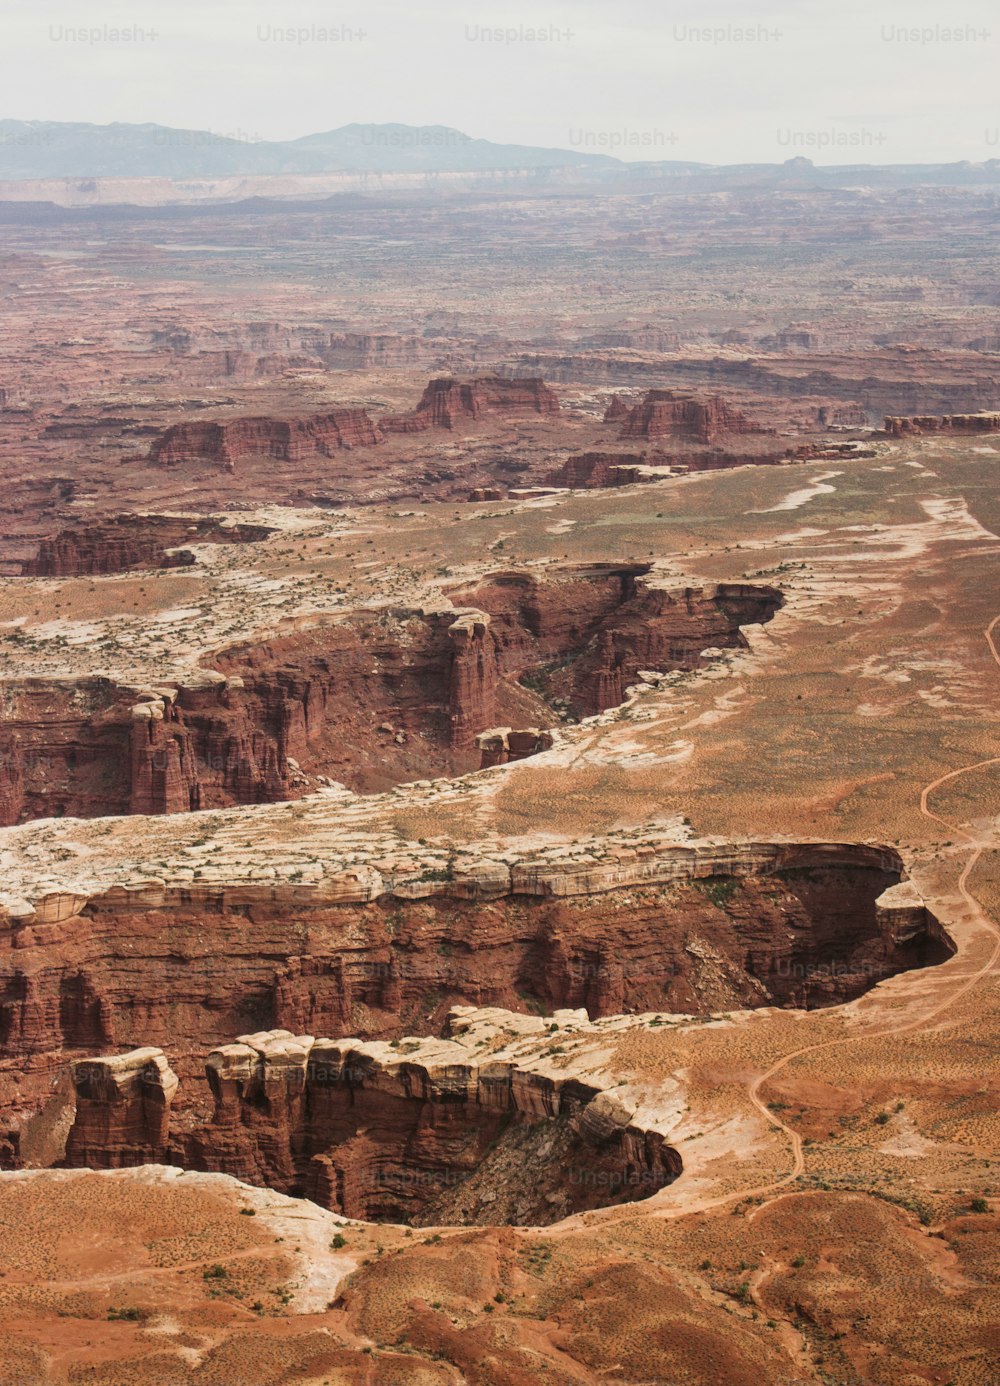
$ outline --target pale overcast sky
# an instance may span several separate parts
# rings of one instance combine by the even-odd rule
[[[614,5],[585,0],[478,0],[474,3],[326,0],[0,0],[0,117],[102,122],[150,121],[253,138],[290,138],[358,121],[448,125],[489,140],[613,152],[623,157],[775,162],[802,153],[820,163],[976,161],[1000,157],[1000,11],[992,0],[952,0],[952,4],[765,0],[758,8],[726,0],[619,0]]]

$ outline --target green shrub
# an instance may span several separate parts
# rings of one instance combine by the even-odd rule
[[[735,878],[723,875],[715,875],[694,881],[695,888],[705,895],[718,909],[724,907],[740,889],[740,882]]]

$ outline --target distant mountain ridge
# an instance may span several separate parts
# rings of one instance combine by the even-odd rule
[[[5,120],[0,120],[0,180],[64,178],[249,176],[346,172],[469,171],[547,167],[616,167],[621,162],[609,155],[496,143],[471,137],[450,127],[391,124],[354,124],[288,141],[266,141],[244,130],[222,133],[174,128],[151,123],[99,125],[67,122]]]
[[[548,179],[563,185],[575,180],[590,188],[649,182],[682,181],[689,190],[778,186],[812,188],[1000,185],[1000,159],[942,164],[818,165],[801,155],[778,163],[713,164],[679,160],[625,161],[606,153],[499,143],[473,138],[452,127],[356,123],[287,141],[266,141],[242,130],[223,133],[169,127],[153,123],[100,125],[84,123],[1,119],[0,124],[0,183],[12,184],[68,180],[80,185],[89,180],[162,179],[178,185],[186,180],[285,180],[288,189],[275,195],[288,196],[297,190],[289,180],[328,177],[362,189],[366,175],[382,176],[386,189],[396,180],[442,175],[467,178],[524,175],[533,182]],[[30,194],[8,188],[3,197],[20,199]],[[211,195],[210,188],[197,191],[197,201]],[[265,195],[264,183],[252,192]],[[51,186],[40,196],[52,198]]]

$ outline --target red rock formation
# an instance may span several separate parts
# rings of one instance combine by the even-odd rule
[[[657,479],[655,469],[661,469],[661,476],[669,467],[669,461],[665,455],[654,453],[646,454],[603,452],[590,452],[571,457],[559,468],[549,473],[544,479],[548,484],[576,489],[594,489],[630,485]]]
[[[480,1066],[471,1047],[452,1041],[413,1042],[414,1055],[400,1058],[387,1046],[319,1039],[278,1030],[245,1035],[209,1054],[206,1070],[216,1107],[212,1121],[177,1132],[171,1153],[187,1168],[225,1173],[289,1193],[301,1193],[353,1219],[438,1222],[437,1207],[464,1187],[471,1194],[461,1222],[502,1221],[510,1194],[524,1195],[523,1154],[534,1126],[555,1127],[540,1133],[549,1155],[533,1162],[532,1221],[548,1223],[583,1209],[648,1197],[680,1174],[682,1160],[657,1131],[636,1123],[636,1104],[573,1078],[561,1079],[494,1057]],[[83,1061],[75,1070],[99,1074],[79,1101],[64,1163],[109,1168],[163,1156],[165,1127],[155,1116],[169,1110],[169,1099],[148,1118],[139,1098],[122,1099],[121,1087],[134,1088],[135,1060],[167,1062],[158,1049],[106,1061]],[[153,1072],[147,1085],[160,1097],[159,1073]],[[475,1011],[458,1020],[475,1027]],[[487,1185],[482,1199],[474,1184]],[[515,1161],[502,1159],[507,1147]],[[118,1081],[105,1080],[110,1069]]]
[[[0,735],[0,825],[6,826],[18,822],[25,803],[24,760],[15,739],[7,735]]]
[[[304,776],[324,774],[366,793],[434,773],[463,773],[482,764],[476,734],[498,725],[546,727],[554,715],[540,694],[559,700],[571,714],[589,715],[620,703],[639,669],[695,668],[705,647],[741,645],[740,624],[767,619],[781,602],[774,588],[727,586],[711,591],[670,593],[643,585],[641,565],[599,566],[565,572],[546,581],[520,573],[498,574],[453,597],[458,610],[428,614],[406,611],[354,617],[258,645],[232,647],[214,657],[215,668],[169,692],[117,687],[109,679],[9,681],[0,746],[0,813],[7,824],[38,817],[170,813],[292,798],[306,782],[290,764],[297,761]]]
[[[549,698],[563,699],[578,716],[588,716],[620,704],[639,670],[666,670],[698,667],[704,648],[745,645],[739,625],[768,620],[781,603],[780,593],[771,588],[726,583],[713,591],[695,589],[673,592],[645,585],[641,565],[596,565],[590,569],[572,570],[543,582],[522,573],[496,574],[478,587],[451,594],[455,601],[490,614],[490,625],[468,649],[465,687],[455,695],[462,735],[482,711],[503,710],[500,690],[491,702],[483,681],[491,677],[490,647],[495,651],[495,677],[520,678]],[[466,697],[476,714],[462,720],[460,713]],[[498,719],[486,717],[487,726]]]
[[[116,887],[79,905],[83,912],[48,922],[36,917],[0,919],[0,1112],[22,1112],[49,1099],[48,1064],[61,1057],[113,1051],[141,1041],[167,1050],[182,1077],[197,1069],[195,1056],[253,1025],[282,1026],[298,1033],[349,1032],[385,1037],[437,1031],[452,1004],[500,1006],[513,1010],[584,1007],[591,1016],[661,1010],[696,1012],[770,1004],[813,1006],[852,998],[892,972],[939,961],[954,950],[920,900],[884,890],[899,881],[899,860],[891,850],[864,846],[784,843],[679,850],[616,865],[616,881],[632,869],[636,882],[600,892],[548,872],[518,871],[483,900],[462,880],[423,886],[424,898],[410,898],[408,883],[377,901],[356,890],[353,904],[333,903],[290,883],[220,887],[191,882],[135,892]],[[546,898],[554,883],[577,894],[574,899]],[[648,871],[667,873],[651,884]]]
[[[846,403],[818,406],[816,415],[817,425],[822,428],[833,427],[866,428],[869,423],[868,411],[861,403]]]
[[[640,670],[694,669],[702,663],[702,652],[708,648],[734,648],[747,645],[739,626],[769,620],[782,601],[775,589],[755,588],[738,584],[723,584],[713,593],[691,588],[682,593],[641,587],[634,598],[616,611],[571,670],[552,676],[552,690],[562,687],[583,716],[620,705]]]
[[[395,415],[382,416],[379,420],[379,426],[384,434],[413,434],[425,432],[434,426],[429,412],[414,412]]]
[[[687,393],[670,390],[650,390],[642,401],[629,411],[619,436],[623,438],[645,438],[651,440],[670,438],[702,444],[714,444],[724,437],[770,432],[761,428],[745,414],[729,406],[722,397],[715,395],[703,399]]]
[[[481,756],[481,769],[518,761],[551,749],[554,743],[552,732],[532,726],[524,729],[497,728],[478,734],[476,740]]]
[[[636,329],[606,329],[589,334],[583,341],[587,347],[610,349],[629,349],[654,352],[664,352],[676,350],[681,342],[681,338],[677,332],[663,329],[652,324],[648,324]],[[629,244],[645,243],[637,239],[635,241],[629,240]]]
[[[379,422],[384,431],[398,433],[420,432],[433,427],[453,428],[460,421],[474,421],[491,414],[512,415],[552,415],[559,412],[558,396],[539,378],[520,378],[482,377],[463,382],[448,376],[432,380],[425,390],[413,414],[383,417]]]
[[[756,395],[798,401],[811,396],[821,401],[855,401],[876,415],[915,414],[919,411],[953,413],[995,408],[1000,384],[1000,373],[990,358],[980,358],[971,371],[968,351],[891,345],[854,352],[814,352],[804,359],[800,351],[783,358],[777,354],[760,359],[730,354],[708,358],[700,350],[695,354],[659,355],[588,352],[531,352],[510,356],[511,370],[536,372],[551,380],[614,386],[670,377],[700,391],[730,390],[751,391]]]
[[[931,416],[885,416],[885,432],[891,437],[903,437],[942,433],[964,435],[984,434],[1000,432],[1000,412],[983,411],[977,413]]]
[[[183,379],[210,382],[218,379],[247,380],[282,375],[291,370],[322,371],[325,367],[324,361],[318,356],[277,352],[258,355],[252,351],[222,350],[200,352],[184,360]]]
[[[710,471],[749,465],[760,466],[802,461],[876,456],[875,449],[855,440],[836,443],[818,440],[793,446],[750,451],[736,450],[728,447],[695,449],[672,452],[655,451],[645,454],[594,452],[571,457],[558,469],[549,473],[544,480],[551,485],[582,489],[606,488],[655,482],[671,472],[683,473]]]
[[[214,520],[152,515],[147,516],[127,514],[96,524],[81,523],[41,541],[36,557],[22,562],[22,576],[63,577],[112,574],[138,568],[187,566],[195,562],[194,555],[180,547],[185,544],[257,542],[275,532],[262,525],[224,525]]]
[[[175,696],[149,693],[147,702],[137,702],[137,692],[100,678],[56,682],[36,680],[7,684],[9,719],[0,731],[0,810],[6,823],[64,815],[91,817],[114,813],[163,813],[287,798],[293,792],[288,760],[291,722],[297,706],[276,687],[269,698],[253,694],[244,700],[238,686],[218,675],[176,690]]]
[[[314,339],[309,342],[327,365],[339,369],[367,369],[416,365],[427,359],[429,344],[427,338],[389,333],[374,334],[353,332],[331,333],[325,341]]]
[[[487,621],[480,614],[459,616],[448,630],[455,649],[451,670],[449,698],[451,728],[450,732],[451,746],[463,749],[472,743],[477,732],[496,719],[497,695],[501,674],[497,648]]]
[[[180,360],[185,378],[249,377],[276,374],[293,368],[353,370],[417,365],[441,355],[442,343],[426,336],[350,331],[331,332],[320,327],[254,321],[250,322],[182,327],[173,324],[152,330],[149,342],[156,353],[169,353]]]
[[[244,705],[236,688],[224,682],[206,689],[181,688],[175,700],[136,705],[132,710],[130,745],[131,763],[128,812],[143,814],[185,812],[228,803],[272,802],[288,797],[291,791],[287,729],[280,727],[277,736],[269,735],[253,719],[258,707]]]
[[[627,418],[632,407],[624,396],[616,392],[612,396],[605,410],[602,421],[606,423],[617,422]]]
[[[69,681],[31,679],[5,684],[5,720],[0,726],[0,819],[4,825],[31,818],[59,816],[68,813],[85,816],[128,811],[128,749],[133,697],[125,693],[108,680],[96,677]]]
[[[383,434],[362,409],[335,409],[328,412],[297,419],[260,418],[239,418],[223,422],[186,422],[175,425],[152,444],[148,460],[159,465],[172,465],[203,458],[216,461],[232,471],[241,458],[264,457],[293,462],[314,456],[331,456],[341,449],[372,446],[382,441]]]
[[[791,327],[774,334],[760,338],[758,344],[763,350],[785,351],[808,350],[818,350],[821,345],[820,335],[814,330],[807,327]]]
[[[179,1083],[160,1049],[146,1048],[115,1057],[83,1059],[72,1064],[72,1077],[76,1101],[76,1115],[68,1137],[65,1163],[70,1166],[110,1169],[150,1163],[166,1163],[169,1139],[170,1109]]]

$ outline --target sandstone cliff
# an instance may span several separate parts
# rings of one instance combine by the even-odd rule
[[[540,378],[505,379],[498,377],[480,377],[467,382],[448,377],[433,379],[426,388],[413,414],[384,417],[379,423],[386,432],[419,432],[433,427],[454,428],[457,422],[477,420],[488,415],[550,415],[558,413],[560,408],[557,396]]]
[[[550,727],[556,720],[590,715],[619,704],[638,671],[696,668],[706,647],[737,647],[746,643],[739,626],[768,620],[782,602],[773,588],[732,585],[671,593],[645,584],[646,567],[626,564],[562,570],[543,581],[533,575],[500,572],[452,596],[455,608],[432,612],[405,609],[361,612],[330,624],[217,653],[210,668],[157,688],[124,688],[107,679],[9,681],[2,688],[4,718],[0,736],[0,824],[40,817],[174,812],[274,801],[299,794],[312,777],[332,778],[364,793],[438,773],[463,773],[481,766],[476,735],[497,725]]]
[[[902,870],[893,850],[848,844],[745,843],[723,846],[596,848],[571,861],[444,861],[442,868],[381,873],[363,864],[346,867],[315,885],[268,878],[232,885],[200,880],[201,870],[180,884],[141,880],[88,897],[46,897],[29,912],[0,922],[0,1113],[48,1100],[47,1072],[57,1056],[88,1055],[146,1044],[165,1049],[182,1078],[197,1071],[197,1055],[247,1029],[282,1027],[300,1034],[349,1034],[385,1038],[440,1031],[452,1004],[500,1006],[513,1011],[583,1009],[593,1017],[659,1010],[694,1012],[778,1004],[810,1007],[850,999],[894,972],[942,960],[952,946],[911,888],[895,889]]]
[[[227,525],[211,520],[170,516],[126,514],[95,524],[79,523],[41,541],[36,556],[21,563],[23,576],[60,577],[114,574],[132,569],[185,566],[194,563],[194,555],[182,548],[186,544],[227,544],[262,541],[275,531],[265,526],[241,524]]]
[[[362,409],[335,409],[328,412],[295,419],[260,417],[237,418],[224,422],[197,421],[175,424],[153,443],[148,457],[151,463],[167,466],[202,459],[217,462],[232,471],[243,457],[266,457],[281,461],[296,462],[308,457],[333,455],[343,449],[372,446],[382,441],[383,434]]]
[[[72,1166],[88,1166],[92,1168],[118,1168],[149,1163],[166,1163],[169,1135],[170,1109],[179,1082],[160,1049],[144,1048],[123,1055],[79,1060],[71,1066],[76,1105],[75,1119],[68,1135],[65,1162]]]
[[[1000,432],[1000,412],[982,411],[976,413],[924,416],[885,416],[885,432],[892,437],[905,437],[939,433],[963,435],[983,434]]]
[[[600,451],[583,453],[569,458],[560,467],[547,474],[545,480],[547,484],[578,489],[594,489],[638,484],[659,479],[671,473],[670,458],[658,452],[642,453],[607,452]]]
[[[86,1060],[74,1066],[77,1108],[64,1163],[110,1169],[128,1163],[161,1162],[169,1142],[170,1158],[190,1169],[231,1174],[247,1182],[302,1195],[350,1218],[427,1224],[441,1219],[441,1206],[462,1198],[461,1222],[552,1221],[587,1208],[648,1197],[677,1178],[682,1162],[650,1115],[642,1120],[636,1100],[553,1069],[546,1053],[552,1030],[570,1037],[588,1032],[584,1013],[559,1011],[550,1020],[514,1018],[514,1034],[498,1029],[493,1013],[461,1007],[453,1016],[455,1039],[387,1043],[319,1039],[279,1029],[244,1035],[210,1053],[205,1067],[215,1106],[211,1120],[187,1123],[168,1136],[175,1080],[160,1050],[146,1050],[108,1060]],[[538,1154],[529,1184],[523,1180],[523,1157],[533,1144]],[[533,1037],[523,1055],[503,1043],[518,1035]]]
[[[621,439],[644,438],[653,441],[662,438],[684,440],[700,444],[713,444],[726,437],[771,432],[761,428],[743,412],[729,406],[721,396],[714,395],[703,399],[687,393],[670,390],[650,390],[642,401],[634,406],[622,420]]]

